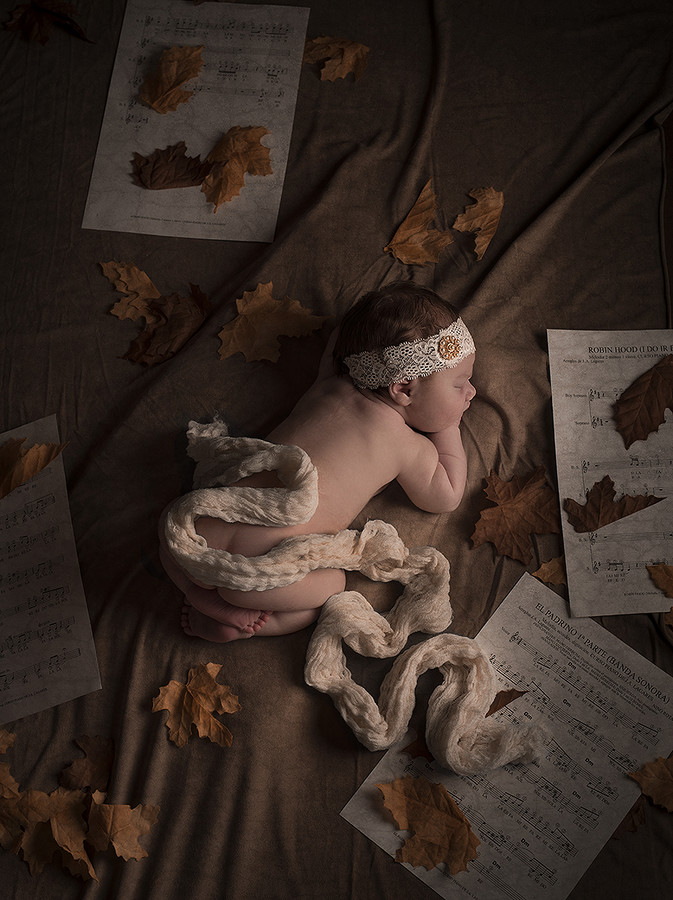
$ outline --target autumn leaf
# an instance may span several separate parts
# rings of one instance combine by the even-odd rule
[[[528,564],[532,557],[531,534],[559,533],[560,521],[557,495],[547,482],[544,469],[540,467],[524,476],[516,476],[507,482],[503,481],[492,471],[486,480],[485,494],[497,506],[482,510],[471,539],[475,547],[487,542],[494,543],[497,553]]]
[[[457,231],[473,233],[475,237],[475,253],[478,260],[482,259],[498,226],[504,203],[504,194],[491,187],[473,189],[469,194],[476,202],[466,208],[464,212],[456,218],[452,227]]]
[[[19,33],[24,40],[31,41],[37,41],[43,45],[48,41],[54,26],[60,27],[67,32],[87,42],[92,43],[74,19],[75,7],[69,3],[58,0],[29,0],[29,2],[18,5],[11,12],[12,18],[2,26],[7,30]]]
[[[650,433],[658,431],[659,426],[665,422],[665,412],[667,408],[673,410],[673,355],[668,355],[638,378],[621,394],[614,406],[614,419],[616,428],[624,440],[625,448],[629,448],[631,444],[638,440],[645,440]]]
[[[638,799],[617,827],[612,835],[612,839],[620,839],[627,833],[635,833],[640,826],[646,822],[645,811],[646,801],[644,795],[641,794]]]
[[[419,736],[401,750],[408,755],[413,759],[418,758],[424,758],[431,763],[434,761],[434,757],[428,748],[424,737]]]
[[[35,475],[48,466],[62,451],[67,446],[67,442],[62,444],[50,443],[38,443],[25,450],[25,438],[11,438],[0,446],[0,500],[6,496],[18,487],[32,479]]]
[[[207,163],[212,167],[203,181],[201,189],[208,201],[214,203],[214,212],[224,203],[229,201],[239,194],[245,185],[245,175],[262,176],[273,174],[270,159],[270,149],[261,144],[261,138],[270,133],[264,126],[232,126],[219,141],[207,157]]]
[[[489,709],[485,715],[487,717],[492,715],[526,693],[526,690],[523,691],[513,688],[505,690],[502,690],[497,693]]]
[[[341,39],[328,36],[321,36],[306,41],[303,59],[303,64],[318,64],[320,68],[320,80],[333,82],[340,78],[345,78],[352,73],[356,82],[364,73],[368,64],[369,49],[366,45],[347,39]]]
[[[258,284],[254,291],[246,291],[236,302],[238,316],[224,327],[219,334],[221,341],[219,357],[225,359],[241,351],[248,362],[265,359],[276,363],[280,354],[279,336],[302,337],[321,327],[327,317],[315,316],[297,302],[286,296],[279,300],[272,297],[273,283]]]
[[[384,804],[401,830],[410,831],[411,835],[397,852],[395,861],[408,863],[413,866],[422,866],[429,870],[444,862],[452,876],[467,869],[467,864],[478,856],[477,849],[480,841],[472,831],[470,824],[448,792],[440,784],[432,782],[422,776],[417,778],[407,775],[390,783],[376,785],[383,795]]]
[[[183,140],[162,150],[156,149],[146,157],[136,152],[133,156],[133,180],[136,185],[152,190],[161,190],[200,186],[212,167],[210,163],[201,161],[200,156],[186,157],[186,145]]]
[[[194,727],[200,737],[205,737],[223,747],[230,747],[234,736],[214,715],[225,713],[233,714],[241,709],[238,699],[229,687],[215,682],[221,667],[218,663],[200,664],[189,670],[187,682],[185,684],[172,680],[166,685],[161,687],[158,695],[153,700],[153,711],[167,710],[169,714],[166,725],[169,730],[169,739],[180,747],[185,745],[190,737]]]
[[[15,734],[14,734],[3,728],[4,729],[0,729],[0,755],[4,754],[14,744],[15,738]]]
[[[642,793],[649,797],[654,803],[665,808],[669,812],[673,812],[673,758],[658,757],[657,759],[648,763],[639,770],[627,774],[640,785]]]
[[[542,564],[538,570],[532,573],[536,577],[547,584],[558,585],[567,585],[564,556],[558,556]]]
[[[184,90],[181,85],[199,76],[203,64],[202,53],[203,45],[198,46],[173,46],[163,51],[156,67],[146,77],[140,91],[140,98],[153,109],[162,114],[176,110],[181,104],[190,100],[194,91]]]
[[[207,297],[196,285],[190,284],[190,294],[186,298],[176,294],[162,295],[146,274],[132,264],[112,262],[100,264],[104,274],[124,296],[111,308],[110,313],[120,319],[145,320],[145,327],[133,341],[123,358],[149,367],[164,362],[173,357],[196,332],[212,310]]]
[[[97,736],[84,735],[74,740],[78,747],[85,753],[85,757],[76,760],[62,772],[59,781],[62,786],[71,789],[106,790],[114,756],[113,740]]]
[[[666,597],[673,598],[673,565],[660,564],[648,565],[646,567],[649,574],[656,587],[664,593]]]
[[[412,208],[395,233],[389,244],[384,247],[384,252],[388,252],[404,264],[421,265],[437,262],[441,251],[454,241],[450,232],[443,232],[430,227],[437,205],[436,196],[431,186],[433,180],[429,179]]]
[[[105,794],[97,790],[92,796],[92,802],[88,818],[89,829],[86,840],[98,851],[106,850],[111,843],[117,855],[127,861],[131,859],[138,860],[148,856],[147,850],[139,844],[139,839],[148,832],[158,819],[159,807],[140,804],[132,809],[129,805],[104,803]]]
[[[659,498],[649,495],[623,495],[619,500],[615,501],[616,491],[612,479],[607,474],[600,482],[596,482],[587,493],[586,502],[584,506],[569,498],[564,499],[563,507],[573,528],[579,533],[592,532],[606,525],[660,502],[663,498]]]

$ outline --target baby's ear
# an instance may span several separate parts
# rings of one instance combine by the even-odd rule
[[[413,380],[411,381],[404,381],[394,383],[388,386],[388,392],[392,401],[399,406],[406,407],[411,403],[411,397]]]

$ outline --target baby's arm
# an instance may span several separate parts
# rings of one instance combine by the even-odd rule
[[[465,489],[467,474],[467,461],[458,424],[454,424],[441,431],[426,435],[413,433],[413,449],[407,462],[398,476],[398,481],[411,501],[420,508],[429,512],[437,513],[454,511],[460,503]]]

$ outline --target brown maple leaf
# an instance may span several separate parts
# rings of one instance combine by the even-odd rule
[[[190,295],[186,298],[176,294],[162,295],[145,273],[132,264],[112,262],[100,264],[104,274],[124,296],[111,308],[110,313],[120,319],[128,318],[134,321],[144,318],[146,326],[133,341],[123,358],[149,367],[166,361],[174,356],[197,331],[210,313],[211,307],[207,296],[195,285],[190,284]]]
[[[669,598],[673,598],[673,565],[660,564],[654,565],[647,565],[646,568],[652,580],[658,589],[664,592],[665,596]]]
[[[516,476],[507,482],[503,481],[492,471],[486,480],[485,492],[488,499],[494,502],[497,506],[482,510],[471,539],[475,547],[487,542],[494,543],[497,553],[528,564],[532,557],[531,534],[560,533],[560,520],[557,494],[547,482],[544,469],[540,467],[524,476]]]
[[[50,443],[39,443],[32,445],[29,449],[24,448],[25,438],[10,438],[4,444],[0,445],[0,500],[18,487],[27,482],[43,469],[47,467],[63,450],[67,446],[67,442],[62,444]]]
[[[238,316],[222,328],[219,334],[221,341],[219,357],[225,359],[240,351],[248,362],[265,359],[276,363],[280,355],[279,336],[302,337],[320,328],[327,317],[313,315],[299,303],[286,296],[279,300],[272,297],[273,283],[258,284],[254,291],[246,291],[236,302]]]
[[[333,82],[338,79],[345,78],[352,73],[356,82],[363,75],[367,67],[369,55],[369,46],[347,39],[336,38],[329,36],[321,36],[306,41],[304,51],[303,64],[317,64],[320,68],[320,80]]]
[[[614,419],[616,428],[624,440],[625,448],[629,448],[631,444],[638,440],[645,440],[650,433],[658,431],[659,426],[665,422],[665,412],[667,408],[673,410],[673,355],[668,355],[639,377],[621,394],[614,406]]]
[[[649,495],[623,495],[619,500],[615,501],[616,491],[612,479],[607,474],[600,482],[596,482],[586,494],[586,503],[582,505],[569,498],[564,499],[563,507],[567,514],[568,520],[577,533],[593,532],[606,525],[660,502],[664,498],[660,498]]]
[[[497,693],[489,709],[485,715],[487,717],[492,715],[526,693],[527,693],[527,689],[523,691],[513,688],[505,690],[502,690]]]
[[[564,556],[558,556],[542,564],[538,570],[532,573],[536,577],[547,584],[558,585],[566,585],[567,583]]]
[[[223,136],[208,155],[207,162],[211,167],[209,172],[203,181],[201,189],[208,201],[214,203],[214,212],[224,203],[229,201],[239,194],[245,185],[245,175],[262,176],[273,174],[270,159],[270,149],[261,144],[261,138],[270,133],[264,126],[233,126]]]
[[[140,97],[142,101],[161,114],[176,110],[181,104],[190,100],[194,91],[185,90],[181,86],[199,75],[203,64],[202,53],[203,45],[198,46],[173,46],[163,51],[155,69],[148,73],[140,90]]]
[[[212,168],[212,164],[202,161],[199,156],[186,157],[186,145],[183,140],[162,150],[156,149],[146,157],[136,152],[133,156],[133,180],[136,185],[152,190],[160,190],[199,186]]]
[[[0,755],[4,754],[14,743],[15,739],[15,734],[10,732],[3,728],[0,731]]]
[[[78,747],[85,753],[85,757],[76,760],[60,774],[59,782],[62,786],[71,789],[106,790],[114,756],[113,740],[102,737],[84,735],[74,740]]]
[[[59,27],[71,34],[87,42],[92,43],[73,17],[76,10],[72,4],[58,0],[29,0],[29,2],[20,4],[11,11],[11,19],[3,25],[4,29],[19,33],[24,40],[31,41],[36,41],[44,45],[50,37],[54,26]]]
[[[614,839],[620,839],[627,833],[634,833],[641,825],[645,824],[646,819],[645,814],[646,801],[644,795],[641,794],[637,800],[615,830],[611,837]]]
[[[452,876],[467,869],[467,864],[478,856],[477,849],[480,841],[472,831],[470,824],[453,799],[441,784],[430,781],[422,776],[415,778],[410,774],[389,783],[376,785],[382,793],[385,807],[391,812],[398,827],[412,833],[396,853],[396,861],[408,863],[413,866],[421,866],[428,870],[444,862]]]
[[[491,187],[473,189],[469,194],[476,202],[465,209],[463,213],[456,218],[452,227],[457,231],[473,233],[475,237],[475,253],[478,260],[482,259],[498,226],[504,203],[504,194]]]
[[[402,752],[408,754],[412,759],[419,758],[423,758],[431,763],[434,761],[434,757],[428,748],[425,738],[420,735],[409,744],[403,748]]]
[[[214,715],[225,713],[233,714],[242,709],[237,698],[228,686],[217,683],[216,678],[221,668],[218,663],[200,664],[189,670],[187,682],[183,684],[174,680],[161,687],[158,695],[153,700],[153,711],[166,710],[170,713],[165,724],[169,731],[169,739],[180,747],[185,745],[190,737],[194,727],[200,737],[205,737],[223,747],[230,747],[234,736]]]
[[[642,793],[649,797],[654,803],[665,808],[669,812],[673,812],[673,758],[658,757],[657,759],[648,763],[636,772],[627,774],[640,785]]]
[[[105,794],[97,790],[92,796],[92,803],[89,812],[87,842],[97,851],[106,850],[111,843],[117,855],[127,861],[131,859],[138,860],[148,856],[147,850],[139,843],[139,839],[148,832],[158,819],[159,807],[140,804],[133,808],[128,805],[105,803]]]
[[[437,262],[441,251],[454,241],[450,231],[443,232],[430,227],[437,207],[436,195],[432,189],[432,179],[429,179],[412,208],[398,228],[389,244],[384,247],[384,252],[388,252],[404,264],[421,265]]]

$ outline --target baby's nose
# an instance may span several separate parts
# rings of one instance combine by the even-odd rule
[[[476,395],[476,390],[470,381],[469,383],[468,381],[469,387],[469,400],[473,399]]]

